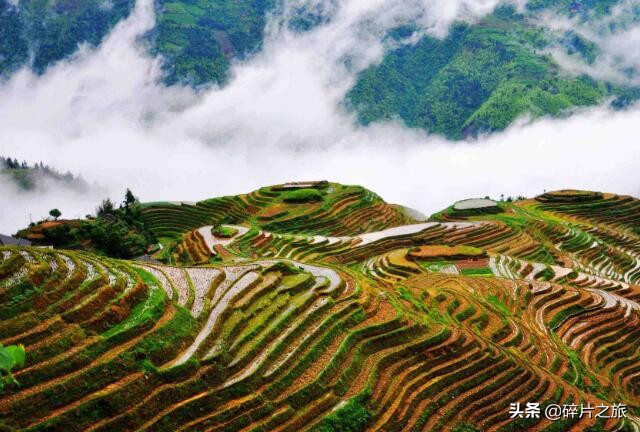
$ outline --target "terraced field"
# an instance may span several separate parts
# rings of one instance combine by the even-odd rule
[[[381,198],[372,192],[359,186],[348,186],[322,181],[265,187],[245,195],[210,199],[194,203],[149,203],[144,206],[143,215],[146,225],[158,238],[173,241],[197,228],[225,223],[230,224],[243,224],[277,232],[312,235],[351,235],[411,223],[412,219],[399,207],[386,204]],[[201,258],[193,247],[197,247],[198,238],[184,238],[183,249],[195,259]],[[317,195],[316,199],[306,201],[297,199],[291,194],[308,192],[313,190]]]
[[[190,204],[147,204],[148,223],[169,245],[158,256],[168,263],[114,260],[76,251],[0,247],[0,341],[4,345],[25,344],[28,361],[15,375],[20,384],[6,387],[0,397],[0,424],[18,430],[41,431],[192,431],[395,431],[640,430],[640,201],[630,197],[573,191],[549,193],[531,200],[496,204],[495,208],[448,208],[422,224],[363,189],[323,183],[290,187],[321,190],[322,201],[286,202],[288,186],[265,188],[251,194]],[[514,402],[540,402],[543,408],[550,404],[627,405],[627,416],[622,418],[571,417],[559,420],[511,417],[508,408]]]

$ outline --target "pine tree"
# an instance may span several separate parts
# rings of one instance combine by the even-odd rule
[[[128,188],[127,189],[125,195],[124,207],[127,209],[137,202],[137,198],[133,195],[132,191]]]

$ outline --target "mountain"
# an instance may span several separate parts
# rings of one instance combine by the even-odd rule
[[[423,128],[455,140],[479,133],[503,130],[524,114],[533,117],[566,115],[574,108],[598,105],[611,98],[613,106],[623,107],[640,95],[638,89],[595,80],[585,75],[573,76],[564,73],[552,57],[542,53],[556,42],[552,36],[541,28],[531,25],[531,17],[517,13],[514,8],[503,7],[474,25],[457,25],[444,40],[426,36],[416,44],[403,46],[390,52],[381,63],[364,71],[348,96],[348,100],[358,113],[362,124],[399,118],[408,126]],[[577,35],[562,35],[569,38],[566,48],[587,59],[597,55],[595,46]]]
[[[52,1],[42,0],[26,1],[0,0],[0,73],[9,73],[19,67],[28,64],[38,73],[42,73],[52,64],[73,54],[80,44],[98,45],[118,21],[129,15],[134,5],[135,0],[60,0]]]
[[[618,65],[627,81],[581,72],[568,72],[553,53],[559,53],[571,61],[579,71],[598,68],[599,61],[608,58],[600,40],[603,33],[613,33],[629,29],[640,17],[637,8],[619,9],[627,3],[621,0],[593,1],[573,0],[559,1],[531,0],[521,9],[509,2],[504,2],[493,11],[477,21],[455,23],[444,38],[436,38],[420,29],[420,16],[389,30],[383,36],[387,50],[380,64],[374,64],[357,74],[354,84],[344,100],[344,106],[354,111],[362,125],[396,118],[410,127],[420,128],[455,139],[502,130],[521,117],[566,116],[576,109],[608,103],[616,109],[625,108],[640,96],[635,67]],[[228,82],[231,62],[248,59],[261,50],[268,16],[287,21],[289,29],[300,34],[314,31],[333,20],[334,2],[314,2],[310,4],[279,3],[274,0],[222,1],[195,0],[175,1],[157,0],[155,4],[157,23],[144,40],[148,51],[164,58],[165,84],[189,84],[197,88],[211,84],[223,85]],[[18,67],[29,64],[37,73],[43,73],[49,65],[72,55],[80,44],[98,45],[116,23],[128,16],[133,7],[134,0],[94,0],[18,1],[0,0],[0,74],[10,75]],[[556,28],[548,21],[567,20],[577,30]]]
[[[208,83],[225,81],[229,68],[229,59],[233,57],[240,58],[259,47],[262,39],[266,12],[274,7],[275,0],[256,0],[241,2],[228,0],[212,2],[203,0],[175,2],[160,0],[155,2],[158,23],[148,36],[149,51],[166,57],[166,82],[170,84],[178,82],[187,82],[197,86]],[[119,21],[130,15],[136,0],[87,0],[21,1],[0,0],[0,74],[7,74],[28,63],[35,72],[43,73],[47,67],[72,55],[81,43],[96,47]]]
[[[79,250],[0,247],[0,340],[6,346],[25,345],[26,365],[11,372],[20,384],[8,384],[0,397],[0,421],[7,430],[49,431],[176,430],[269,430],[357,431],[366,430],[490,431],[536,430],[563,431],[637,430],[640,405],[638,338],[640,316],[640,199],[616,194],[573,190],[549,192],[532,199],[497,201],[486,198],[460,201],[432,216],[428,222],[415,223],[400,206],[391,206],[364,188],[320,182],[268,186],[252,193],[191,203],[140,203],[143,222],[165,247],[155,257],[183,265],[112,259]],[[542,411],[555,404],[625,405],[627,416],[604,418],[570,416],[556,421],[508,414],[513,403],[539,402]]]
[[[252,0],[239,2],[231,0],[211,1],[206,0],[184,1],[170,1],[162,0],[156,3],[159,14],[158,26],[151,33],[154,44],[154,52],[162,54],[169,60],[166,66],[166,79],[167,83],[186,82],[196,86],[209,83],[224,83],[228,76],[231,58],[241,59],[260,49],[266,20],[266,13],[274,9],[276,0]]]

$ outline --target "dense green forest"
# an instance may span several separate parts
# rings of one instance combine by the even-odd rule
[[[543,29],[529,25],[524,15],[518,14],[512,7],[502,7],[476,25],[457,25],[444,40],[426,36],[414,45],[405,45],[387,54],[382,63],[365,70],[348,96],[348,100],[358,113],[361,121],[365,124],[381,120],[399,118],[409,126],[427,129],[454,139],[483,132],[502,130],[523,114],[561,116],[571,108],[595,105],[613,96],[615,105],[622,106],[638,96],[637,90],[622,88],[608,83],[598,82],[585,76],[575,77],[564,75],[550,56],[537,53],[553,43]],[[595,56],[595,47],[572,32],[562,40],[568,50],[588,60]],[[411,31],[399,29],[396,33],[402,35]]]
[[[611,13],[620,0],[530,0],[523,11],[503,4],[491,14],[475,24],[456,23],[445,39],[422,35],[416,43],[405,43],[417,30],[410,24],[392,30],[387,36],[388,50],[382,62],[361,72],[344,105],[355,111],[362,124],[397,118],[410,127],[421,128],[455,139],[503,129],[522,116],[564,116],[576,107],[592,106],[610,100],[615,108],[625,107],[640,96],[639,88],[627,88],[582,76],[571,76],[563,72],[548,52],[548,48],[562,49],[569,56],[586,64],[594,64],[600,55],[599,46],[576,31],[552,32],[541,27],[536,17],[545,10],[585,23]],[[156,0],[157,25],[144,39],[150,52],[164,57],[165,84],[183,83],[198,87],[212,83],[225,84],[228,79],[231,61],[247,58],[261,49],[268,14],[282,14],[282,4],[272,0],[252,0],[240,2],[231,0]],[[30,64],[34,71],[41,73],[50,65],[71,55],[81,42],[97,46],[113,26],[131,12],[135,0],[35,0],[15,2],[0,0],[0,74],[7,75],[21,66]],[[288,15],[290,28],[303,33],[331,19],[328,6],[320,3],[306,8],[300,7]]]
[[[266,20],[266,12],[274,7],[276,0],[250,0],[246,1],[224,0],[211,1],[207,0],[175,1],[160,0],[156,3],[160,13],[157,27],[152,33],[156,53],[162,54],[169,60],[166,64],[166,79],[168,83],[182,82],[186,81],[194,85],[199,85],[214,82],[222,83],[226,79],[231,58],[242,58],[260,47]]]
[[[231,0],[205,0],[171,1],[159,0],[155,2],[157,16],[157,25],[147,38],[152,52],[165,56],[166,83],[185,82],[197,85],[213,82],[223,82],[228,72],[230,57],[242,57],[260,47],[267,11],[274,7],[276,0],[253,0],[240,2]],[[30,63],[34,71],[41,73],[50,65],[73,54],[81,43],[97,46],[117,22],[128,16],[135,4],[135,0],[22,0],[15,5],[8,0],[0,0],[0,74],[7,74],[24,65]]]
[[[41,73],[51,64],[74,53],[80,43],[87,43],[94,46],[98,45],[115,24],[129,14],[134,4],[134,0],[57,0],[53,1],[41,0],[20,0],[16,7],[8,0],[0,0],[0,73],[8,73],[29,62],[35,71]]]

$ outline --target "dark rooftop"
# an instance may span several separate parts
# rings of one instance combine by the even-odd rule
[[[0,246],[30,246],[31,242],[27,240],[4,235],[0,234]]]

